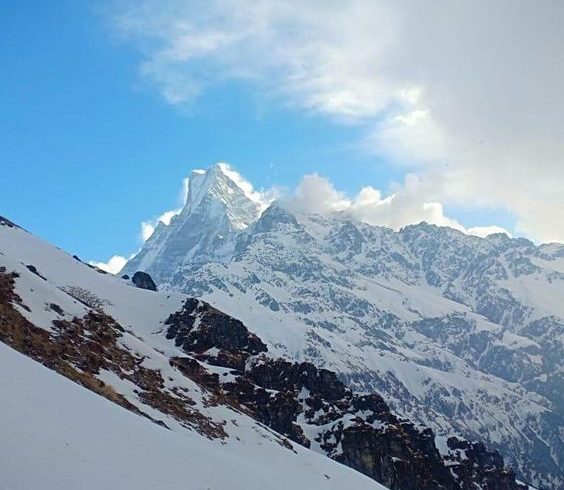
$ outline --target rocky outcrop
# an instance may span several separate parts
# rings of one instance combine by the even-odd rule
[[[132,278],[132,282],[139,288],[153,291],[157,291],[157,287],[150,275],[148,273],[140,271],[136,271]]]
[[[0,216],[0,226],[5,226],[13,228],[20,228],[19,225],[16,224],[7,218]]]
[[[517,483],[513,471],[505,467],[500,454],[486,450],[484,445],[450,438],[447,454],[441,454],[436,446],[434,433],[429,429],[415,425],[394,415],[379,394],[362,395],[354,393],[342,383],[332,371],[318,368],[308,362],[297,363],[268,357],[266,347],[258,337],[248,331],[243,323],[215,309],[203,301],[188,299],[182,310],[167,318],[167,336],[192,357],[174,358],[170,362],[184,374],[216,394],[216,398],[240,410],[299,444],[317,450],[338,461],[363,473],[393,490],[481,489],[488,490],[516,490],[527,488]],[[216,367],[233,369],[228,373]]]
[[[421,430],[408,423],[393,419],[388,421],[385,428],[377,429],[373,426],[375,421],[378,425],[382,422],[375,416],[373,422],[357,420],[354,424],[340,431],[341,427],[337,427],[338,431],[329,433],[340,443],[341,448],[335,459],[395,489],[410,490],[423,490],[463,488],[448,470],[435,446],[433,433],[428,429]],[[475,483],[482,482],[476,478]]]
[[[223,366],[242,371],[244,370],[246,360],[252,355],[267,351],[266,345],[255,335],[249,332],[242,322],[214,308],[205,302],[190,298],[184,304],[183,308],[169,317],[164,324],[168,326],[166,337],[174,340],[175,344],[188,353],[192,353],[199,359],[215,365]]]
[[[448,453],[445,457],[446,463],[456,475],[458,479],[462,484],[462,488],[469,489],[474,488],[473,483],[478,479],[486,482],[487,488],[498,489],[503,489],[507,488],[512,489],[522,488],[522,486],[516,485],[514,473],[509,469],[504,467],[504,461],[500,454],[496,451],[488,451],[481,442],[473,443],[466,441],[460,440],[455,437],[447,439]]]
[[[273,360],[266,358],[262,358],[250,366],[246,373],[247,377],[256,384],[270,390],[285,391],[300,391],[304,388],[312,393],[317,393],[324,399],[331,401],[338,400],[344,397],[347,391],[342,382],[338,380],[334,372],[324,369],[318,369],[310,362],[296,363],[280,359]]]

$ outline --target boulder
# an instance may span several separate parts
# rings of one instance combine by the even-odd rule
[[[148,273],[140,271],[136,271],[132,278],[132,282],[139,288],[153,291],[157,291],[157,287],[150,275]]]

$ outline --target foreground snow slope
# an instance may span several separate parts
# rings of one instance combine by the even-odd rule
[[[351,488],[376,490],[384,487],[356,472],[325,457],[298,447],[293,451],[257,438],[256,443],[241,444],[236,447],[208,440],[194,433],[167,430],[100,397],[0,343],[0,372],[11,374],[0,376],[2,399],[0,406],[0,457],[2,472],[0,488],[8,490],[24,490],[39,488],[63,490],[117,488],[124,490],[176,490],[180,489],[201,490],[251,490],[301,488],[338,489]]]
[[[0,226],[0,265],[4,265],[10,270],[17,270],[22,273],[22,280],[17,283],[20,290],[25,287],[21,283],[29,273],[24,266],[33,265],[46,280],[38,282],[39,277],[35,275],[28,276],[35,282],[35,288],[31,285],[21,292],[28,302],[36,298],[39,306],[30,312],[22,312],[33,322],[43,322],[47,328],[55,314],[50,315],[42,308],[45,294],[54,294],[67,303],[73,299],[68,293],[74,287],[85,289],[101,301],[104,312],[110,315],[125,328],[134,328],[138,334],[150,333],[155,330],[170,313],[179,309],[187,296],[179,293],[157,294],[134,287],[130,282],[121,280],[110,274],[102,273],[55,247],[45,242],[17,226]],[[86,311],[82,305],[76,301],[74,306],[69,305],[73,314],[81,310]]]

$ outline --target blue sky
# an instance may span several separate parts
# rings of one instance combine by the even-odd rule
[[[0,158],[5,178],[9,183],[0,196],[0,207],[3,213],[38,235],[88,259],[101,259],[118,251],[126,253],[139,247],[139,224],[175,205],[183,178],[194,168],[204,167],[218,161],[229,161],[257,187],[295,186],[304,173],[322,170],[342,184],[343,188],[354,190],[368,178],[387,181],[395,173],[382,165],[372,165],[374,158],[349,150],[358,133],[354,126],[344,127],[314,116],[279,108],[265,108],[240,84],[228,84],[213,89],[189,108],[170,107],[140,82],[137,75],[137,53],[115,41],[105,18],[82,2],[62,1],[17,1],[3,7],[0,52],[5,76],[0,78],[0,98],[2,109],[0,133]],[[344,168],[341,164],[344,159],[352,166]]]
[[[176,42],[157,33],[143,38],[150,16],[131,34],[116,20],[136,3],[19,0],[0,3],[0,58],[3,66],[0,81],[0,162],[4,183],[0,199],[0,212],[33,232],[67,250],[89,260],[104,260],[116,253],[127,255],[140,247],[140,223],[176,206],[182,181],[191,169],[204,167],[219,161],[227,161],[258,188],[283,187],[292,192],[305,174],[318,173],[328,178],[335,188],[352,197],[364,186],[371,185],[387,196],[394,182],[402,184],[405,174],[429,169],[416,162],[411,165],[409,154],[366,144],[395,104],[379,105],[368,99],[369,114],[363,112],[363,102],[354,106],[356,112],[315,105],[311,93],[277,90],[288,83],[287,62],[273,69],[253,65],[241,76],[212,50],[194,60],[186,52],[181,59],[182,66],[164,66],[159,56],[165,43]],[[445,214],[467,227],[496,224],[514,232],[518,216],[509,201],[473,198],[456,199],[446,194],[443,202]],[[166,96],[163,79],[173,74],[175,83],[189,83],[203,68],[197,94],[172,103]],[[148,59],[151,67],[163,70],[155,83],[155,69],[147,77],[142,68]],[[244,52],[249,46],[228,46],[233,53]],[[178,2],[163,2],[163,10],[177,8]],[[192,40],[203,33],[191,30]],[[268,87],[256,79],[267,79]],[[464,189],[459,195],[472,194]]]

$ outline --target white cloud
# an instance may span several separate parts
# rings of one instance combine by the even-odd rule
[[[166,211],[156,218],[146,221],[141,222],[141,227],[140,236],[143,243],[150,238],[159,222],[169,225],[173,217],[179,214],[182,210],[186,201],[189,185],[189,180],[187,177],[183,179],[181,191],[177,200],[179,206],[174,209]]]
[[[327,215],[337,212],[345,213],[353,218],[373,225],[384,226],[397,230],[407,225],[423,221],[440,226],[449,226],[465,233],[482,237],[495,233],[506,233],[511,236],[507,230],[498,226],[487,226],[466,228],[456,220],[445,215],[442,204],[438,202],[425,200],[428,194],[425,183],[419,180],[416,175],[409,174],[402,185],[396,185],[394,191],[384,198],[381,191],[370,186],[362,188],[358,194],[350,199],[345,193],[336,189],[328,179],[317,174],[312,174],[304,177],[293,194],[287,200],[287,205],[295,211],[305,213],[313,213]]]
[[[342,211],[347,209],[352,205],[343,193],[335,189],[331,182],[327,179],[316,174],[304,176],[294,193],[289,204],[297,210],[311,213],[324,214],[337,211]]]
[[[141,238],[143,242],[149,239],[152,235],[158,223],[161,222],[168,225],[173,217],[177,215],[181,212],[182,208],[179,208],[167,211],[166,211],[157,218],[152,220],[146,221],[141,222]]]
[[[154,232],[155,226],[152,222],[148,222],[144,221],[141,224],[141,238],[144,243],[147,240],[152,236]]]
[[[416,175],[408,175],[403,185],[397,185],[395,191],[384,198],[381,191],[369,186],[362,188],[358,195],[351,198],[347,197],[345,193],[336,189],[328,179],[317,174],[313,174],[304,177],[287,204],[297,212],[324,214],[339,212],[348,214],[352,217],[368,223],[398,229],[405,225],[425,221],[440,225],[445,225],[462,228],[455,220],[451,220],[444,216],[442,205],[436,202],[425,202],[421,184]]]
[[[141,224],[141,238],[143,242],[150,238],[154,232],[156,225],[160,222],[169,225],[172,218],[177,215],[181,212],[182,208],[179,208],[167,211],[166,211],[157,218],[153,220],[147,221],[143,221]]]
[[[128,259],[122,256],[118,255],[114,255],[106,262],[101,262],[89,261],[90,264],[99,268],[109,273],[116,274],[123,268],[126,263]]]
[[[504,233],[511,237],[511,234],[505,228],[494,225],[488,226],[481,226],[468,228],[467,231],[468,234],[477,236],[482,238],[492,234]]]
[[[388,156],[389,160],[418,174],[428,193],[424,202],[503,207],[518,217],[518,231],[540,241],[564,240],[564,222],[559,215],[564,206],[564,140],[561,129],[564,100],[560,95],[564,69],[562,57],[564,2],[550,2],[542,5],[524,0],[419,2],[412,0],[353,0],[346,2],[302,0],[208,0],[147,0],[143,2],[122,2],[113,19],[120,33],[138,47],[143,55],[142,74],[153,82],[170,103],[188,103],[218,80],[239,79],[254,84],[261,93],[281,98],[293,106],[364,125],[370,150]],[[425,213],[440,213],[429,205]]]
[[[329,114],[348,117],[369,116],[386,107],[394,97],[395,85],[377,73],[382,69],[380,61],[395,39],[396,13],[383,3],[362,1],[336,2],[251,0],[229,1],[167,0],[122,3],[112,19],[120,34],[137,45],[143,51],[142,74],[154,82],[170,103],[182,103],[196,97],[210,84],[222,79],[233,78],[253,81],[266,91],[288,97],[293,103]],[[376,34],[378,43],[370,45],[364,44]]]

